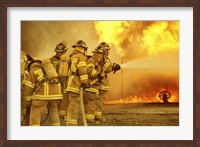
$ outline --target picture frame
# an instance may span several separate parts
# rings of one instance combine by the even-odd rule
[[[29,1],[23,0],[1,0],[1,12],[0,10],[1,17],[1,36],[0,59],[0,86],[1,84],[0,93],[1,100],[0,107],[0,117],[1,115],[0,124],[0,145],[3,146],[66,146],[103,146],[138,146],[166,146],[200,146],[200,133],[199,126],[200,122],[199,115],[199,95],[200,91],[199,88],[200,80],[199,76],[200,72],[198,59],[200,55],[199,48],[200,42],[199,33],[199,10],[200,2],[197,0],[177,0],[169,3],[167,0],[153,1],[141,0],[133,1],[135,2],[124,0],[119,1],[103,0],[99,2],[92,0],[88,0],[84,1],[76,0],[72,1],[68,0],[60,0],[56,1],[52,0],[47,1],[43,0],[33,0]],[[115,140],[86,140],[47,140],[7,140],[7,130],[8,132],[7,124],[9,123],[7,120],[7,96],[8,98],[7,89],[7,73],[7,24],[7,7],[192,7],[193,9],[193,52],[194,50],[193,59],[193,77],[194,75],[193,85],[194,89],[193,90],[193,125],[193,140],[184,141],[180,141],[154,140],[125,140],[121,141]]]

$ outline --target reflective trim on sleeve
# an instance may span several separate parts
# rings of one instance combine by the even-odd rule
[[[88,75],[81,75],[80,78],[81,81],[88,80]]]
[[[110,89],[110,87],[108,86],[103,86],[103,84],[100,88],[100,90],[104,90],[109,91]]]
[[[86,63],[87,62],[80,62],[76,65],[78,66],[76,67],[87,66]]]
[[[27,86],[31,88],[35,88],[35,84],[31,83],[33,82],[27,81],[22,81],[22,84]]]
[[[92,63],[90,63],[86,66],[89,67],[94,67],[96,66]]]
[[[110,64],[111,63],[107,62],[104,64],[103,70],[105,71],[108,67]]]
[[[91,77],[92,75],[94,77],[97,73],[97,72],[94,68],[91,73]]]

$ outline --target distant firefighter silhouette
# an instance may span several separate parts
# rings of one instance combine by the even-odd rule
[[[168,100],[170,98],[171,94],[167,91],[164,91],[160,92],[159,96],[163,101],[165,103],[169,103]]]

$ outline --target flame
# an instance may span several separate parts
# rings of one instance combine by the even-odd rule
[[[168,53],[177,51],[179,47],[178,34],[178,23],[170,23],[166,21],[162,21],[160,22],[156,22],[149,26],[143,32],[143,37],[142,39],[143,43],[143,47],[147,49],[149,54],[152,55],[163,53]]]
[[[164,53],[177,52],[179,48],[179,21],[155,21],[151,22],[147,21],[140,22],[142,21],[97,21],[93,24],[95,24],[95,28],[97,33],[99,37],[99,42],[100,42],[104,41],[115,48],[117,53],[121,56],[130,56],[130,54],[135,57],[143,55],[148,56]]]
[[[122,43],[120,42],[124,40],[124,36],[122,35],[126,30],[126,29],[130,27],[130,23],[129,23],[126,21],[97,21],[99,22],[95,22],[95,28],[100,38],[100,40],[99,42],[103,41],[107,42],[110,46],[114,46],[117,50],[117,53],[122,56],[124,56],[124,51],[120,44]]]
[[[138,103],[150,103],[154,102],[161,103],[163,102],[163,100],[159,98],[159,93],[156,93],[152,95],[148,95],[144,93],[143,92],[143,96],[132,96],[132,95],[122,98],[116,100],[112,100],[106,99],[107,100],[103,103],[108,104],[123,104]],[[179,99],[178,94],[176,90],[174,90],[172,94],[168,100],[168,102],[179,102]]]
[[[147,67],[152,64],[152,67],[155,67],[155,62],[161,63],[161,59],[166,64],[158,67],[167,66],[165,71],[159,68],[158,70],[163,72],[158,74],[153,75],[149,75],[145,72],[141,74],[139,73],[131,73],[127,73],[127,77],[134,76],[131,80],[124,77],[124,96],[118,100],[111,101],[112,94],[108,95],[107,102],[110,103],[124,103],[147,102],[163,102],[158,96],[160,90],[161,91],[164,86],[171,90],[170,93],[172,94],[168,101],[171,102],[178,102],[179,100],[178,88],[179,82],[178,70],[179,60],[179,21],[95,21],[95,27],[96,31],[99,37],[99,42],[105,41],[110,45],[112,50],[115,49],[118,55],[128,58],[127,62],[131,60],[135,63],[136,59],[141,59],[145,65],[141,67],[141,64],[137,64],[140,68]],[[145,62],[145,59],[151,59],[152,56],[152,61]],[[117,86],[118,85],[123,84],[115,80],[114,83],[118,82]],[[159,57],[161,58],[155,61],[155,57]],[[147,71],[156,71],[152,68]],[[173,72],[170,68],[174,67]],[[130,71],[131,68],[126,68]],[[114,95],[117,92],[113,92]],[[114,86],[116,87],[116,83]]]

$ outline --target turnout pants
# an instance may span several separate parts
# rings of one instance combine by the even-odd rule
[[[97,106],[97,102],[98,96],[95,92],[85,91],[84,98],[85,114],[87,122],[93,122],[95,117],[94,114],[95,114],[95,110]]]
[[[59,114],[58,109],[58,105],[57,100],[32,100],[32,102],[30,114],[30,124],[28,125],[33,126],[40,126],[41,120],[41,114],[44,113],[45,110],[48,105],[49,111],[49,115],[51,123],[54,126],[60,126]]]
[[[95,119],[99,120],[97,119],[102,119],[103,105],[103,103],[105,99],[105,94],[108,92],[104,90],[100,90],[99,93],[99,98],[97,100],[95,112],[94,111]]]
[[[78,115],[80,108],[80,94],[72,92],[68,92],[67,99],[68,106],[67,104],[66,109],[66,125],[69,126],[77,126],[78,124]]]

